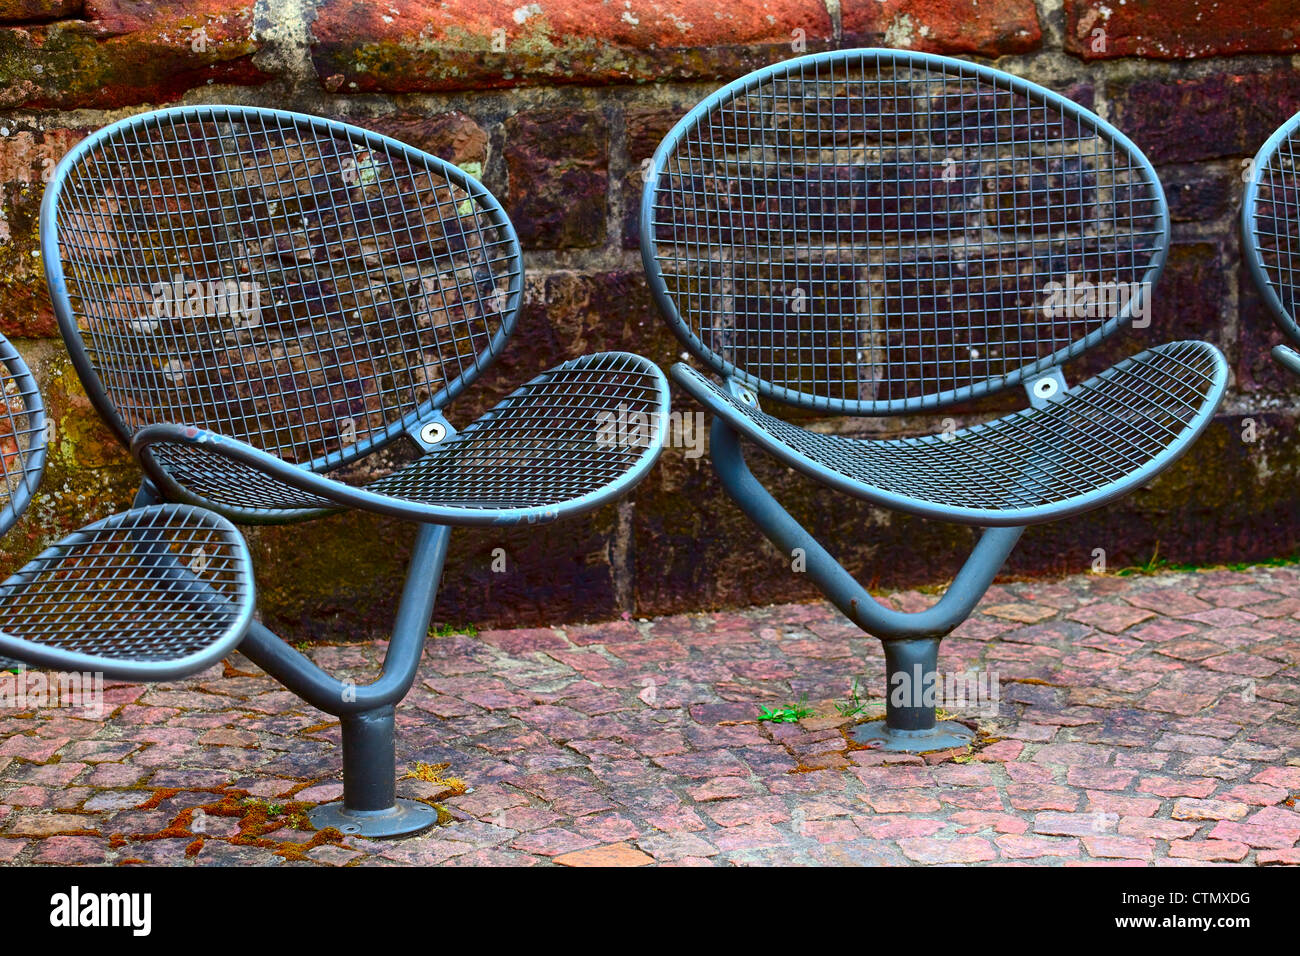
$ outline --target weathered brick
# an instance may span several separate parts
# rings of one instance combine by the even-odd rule
[[[1218,73],[1203,77],[1172,80],[1154,77],[1109,83],[1106,93],[1113,104],[1113,121],[1156,163],[1189,162],[1222,157],[1250,157],[1284,119],[1300,109],[1300,74],[1289,69],[1237,74]]]
[[[1236,366],[1238,390],[1248,393],[1263,391],[1278,393],[1289,392],[1297,386],[1296,377],[1273,360],[1271,353],[1273,346],[1280,344],[1294,345],[1281,332],[1244,260],[1238,267],[1238,353]]]
[[[1208,222],[1218,219],[1227,212],[1233,199],[1232,173],[1216,169],[1176,167],[1159,171],[1170,210],[1171,219],[1175,222]]]
[[[1089,60],[1135,56],[1162,59],[1181,59],[1247,53],[1286,53],[1300,50],[1300,29],[1293,0],[1261,0],[1248,4],[1218,0],[1129,0],[1117,3],[1106,0],[1066,0],[1065,48],[1069,52]]]
[[[1170,843],[1169,856],[1178,859],[1188,859],[1211,862],[1240,862],[1251,849],[1245,844],[1228,840],[1214,839],[1202,841],[1176,840]]]
[[[995,859],[997,854],[993,846],[984,838],[972,836],[965,836],[945,839],[925,837],[902,838],[897,843],[907,857],[914,862],[931,864],[938,863],[973,863]]]
[[[1090,855],[1099,858],[1149,860],[1153,858],[1155,844],[1152,840],[1122,837],[1094,836],[1084,836],[1082,842]]]
[[[512,6],[496,6],[475,0],[419,0],[392,9],[362,0],[323,0],[314,23],[313,62],[325,89],[342,92],[406,92],[575,83],[601,84],[661,80],[723,80],[802,51],[828,48],[834,40],[830,16],[821,0],[740,0],[720,6],[707,0],[684,0],[671,4],[634,0],[624,3],[593,3],[582,0],[545,0]]]
[[[653,863],[655,859],[627,843],[616,843],[587,849],[574,851],[556,856],[553,861],[557,864],[573,867],[638,867]]]
[[[81,12],[86,0],[0,0],[0,22],[15,22],[52,20],[72,16]]]
[[[1246,804],[1233,801],[1185,798],[1176,801],[1171,812],[1172,819],[1197,821],[1214,820],[1242,820],[1249,810]]]
[[[844,45],[887,47],[936,53],[981,55],[993,57],[1030,51],[1040,47],[1042,35],[1035,3],[1030,0],[841,0]]]
[[[400,112],[377,117],[342,117],[345,121],[391,137],[459,166],[481,179],[488,152],[488,133],[473,119],[458,110],[430,116],[411,112]]]
[[[644,180],[642,173],[661,141],[685,113],[681,110],[665,108],[639,108],[630,108],[625,112],[626,140],[629,165],[636,173],[625,187],[625,201],[622,244],[624,248],[633,249],[640,248],[640,209]]]
[[[252,0],[184,0],[176,3],[134,2],[130,0],[103,0],[88,5],[82,18],[0,28],[0,107],[110,107],[173,100],[189,89],[206,83],[261,84],[271,76],[252,62],[261,45],[254,38]]]
[[[591,247],[603,244],[608,201],[608,125],[602,113],[555,110],[537,110],[514,114],[505,122],[505,157],[509,174],[508,209],[525,248],[559,249]]]
[[[0,122],[0,207],[0,333],[17,337],[51,336],[57,333],[38,252],[38,216],[45,185],[60,158],[87,133],[86,129],[52,126],[43,130],[21,121]]]

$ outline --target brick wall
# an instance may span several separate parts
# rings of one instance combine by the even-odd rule
[[[677,117],[721,82],[798,52],[881,44],[978,58],[1068,93],[1127,132],[1159,167],[1174,213],[1174,245],[1150,329],[1127,334],[1075,371],[1178,337],[1205,337],[1225,349],[1234,370],[1234,389],[1211,431],[1173,471],[1118,506],[1028,532],[1009,569],[1021,575],[1086,568],[1101,547],[1112,569],[1158,557],[1179,563],[1251,560],[1294,553],[1298,526],[1296,395],[1267,359],[1274,334],[1239,262],[1237,225],[1244,162],[1274,127],[1300,108],[1300,12],[1287,0],[781,0],[584,0],[393,2],[378,0],[190,0],[167,4],[121,0],[0,0],[0,325],[35,365],[58,424],[44,491],[27,517],[4,541],[0,570],[6,572],[60,532],[126,505],[137,476],[85,400],[57,342],[36,249],[36,219],[44,178],[62,153],[87,131],[133,111],[171,102],[233,102],[280,106],[342,118],[395,136],[475,170],[503,200],[527,250],[527,306],[513,345],[485,383],[451,411],[461,423],[539,370],[581,351],[626,347],[668,364],[680,352],[653,310],[640,271],[634,227],[642,163]],[[807,597],[814,593],[721,495],[705,460],[671,450],[633,499],[578,520],[539,529],[457,533],[437,617],[452,623],[597,619]],[[389,621],[411,529],[356,515],[253,533],[266,619],[294,636],[373,634]],[[835,496],[756,456],[758,470],[801,517],[867,581],[882,585],[939,583],[954,570],[973,533],[887,513]],[[936,428],[920,418],[865,425],[874,432]],[[506,573],[491,571],[496,548],[506,551]]]

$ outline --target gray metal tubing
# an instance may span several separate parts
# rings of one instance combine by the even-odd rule
[[[1270,351],[1274,361],[1294,374],[1300,375],[1300,353],[1285,345],[1277,345]]]
[[[1022,534],[1023,527],[986,528],[969,557],[939,601],[925,611],[910,613],[894,611],[878,603],[783,507],[754,476],[745,461],[736,431],[715,415],[711,430],[711,459],[725,489],[740,508],[781,549],[789,554],[797,547],[805,551],[808,575],[830,600],[860,628],[884,641],[944,636],[964,620],[983,595]]]
[[[391,704],[362,713],[341,716],[343,781],[343,804],[349,811],[381,811],[394,807],[396,802],[396,762],[394,744],[394,725],[395,707]]]
[[[936,708],[918,703],[926,676],[937,675],[938,653],[941,637],[882,640],[886,661],[886,724],[890,730],[916,731],[929,730],[936,726]],[[904,686],[911,690],[909,703],[897,706],[894,701],[895,674],[905,674]],[[922,680],[917,681],[918,668]]]
[[[438,525],[421,525],[418,531],[391,639],[379,678],[369,685],[349,686],[326,673],[263,625],[254,622],[239,648],[247,657],[313,706],[340,718],[390,706],[403,698],[413,683],[427,634],[450,537],[450,527]]]

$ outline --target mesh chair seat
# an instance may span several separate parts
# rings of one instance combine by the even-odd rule
[[[135,446],[144,468],[159,485],[178,496],[247,518],[257,511],[267,518],[303,510],[354,507],[412,519],[466,525],[548,520],[593,508],[619,487],[636,483],[654,463],[668,406],[667,382],[661,371],[649,360],[627,353],[600,353],[567,362],[523,386],[470,426],[434,446],[427,454],[385,476],[359,487],[288,464],[246,444],[189,426],[155,426],[141,431]]]
[[[986,526],[1016,526],[1055,519],[1095,507],[1136,488],[1173,462],[1206,427],[1226,387],[1227,366],[1219,351],[1202,342],[1177,342],[1143,352],[1064,392],[1055,401],[949,434],[888,440],[868,440],[814,432],[783,421],[729,395],[715,383],[683,364],[673,367],[674,379],[733,426],[778,458],[809,475],[856,496],[925,516]]]
[[[162,505],[132,510],[91,524],[44,551],[0,586],[0,655],[38,666],[77,671],[98,671],[119,679],[163,680],[192,673],[217,662],[239,643],[251,618],[254,588],[250,556],[237,530],[222,517],[185,505]]]

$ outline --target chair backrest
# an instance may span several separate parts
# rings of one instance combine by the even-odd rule
[[[1278,129],[1263,145],[1251,165],[1243,199],[1243,235],[1245,254],[1249,269],[1274,319],[1293,342],[1300,343],[1300,191],[1300,116],[1299,112]]]
[[[792,59],[743,77],[702,101],[668,134],[653,158],[642,202],[642,256],[660,307],[691,352],[713,369],[793,405],[858,414],[893,413],[953,402],[1020,382],[1079,353],[1144,311],[1169,246],[1167,205],[1153,167],[1133,144],[1101,118],[1053,92],[1005,73],[951,58],[887,50],[849,50]]]
[[[18,352],[4,336],[0,337],[0,454],[0,535],[8,530],[27,507],[40,481],[44,467],[47,442],[46,421],[43,403],[33,376]]]
[[[145,425],[168,422],[197,425],[245,441],[297,464],[321,471],[364,455],[433,416],[494,360],[514,327],[521,301],[522,258],[514,230],[500,205],[481,184],[450,164],[389,138],[332,120],[281,111],[233,106],[193,106],[145,113],[114,123],[81,142],[60,163],[46,191],[40,226],[46,274],[60,328],[92,401],[124,442]]]

